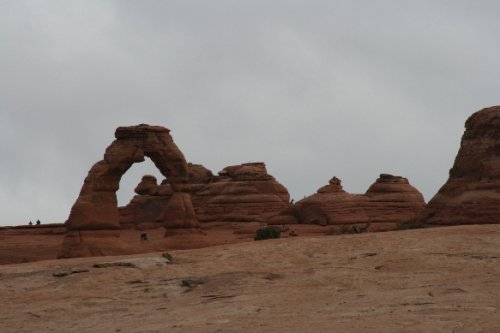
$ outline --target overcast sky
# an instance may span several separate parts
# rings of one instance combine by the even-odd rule
[[[0,0],[0,225],[15,225],[38,219],[43,223],[65,221],[91,166],[103,157],[105,148],[113,141],[116,126],[144,123],[166,126],[188,161],[203,164],[217,174],[224,166],[264,160],[270,173],[286,186],[296,200],[313,193],[333,176],[339,177],[348,192],[364,193],[381,172],[406,176],[429,200],[446,180],[459,146],[466,117],[484,107],[500,104],[500,1],[415,0],[317,1],[311,0],[165,1],[42,1]],[[124,205],[133,195],[133,190],[143,174],[160,175],[149,160],[134,166],[122,179],[118,200]]]

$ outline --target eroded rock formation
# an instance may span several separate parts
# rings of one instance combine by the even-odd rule
[[[261,221],[279,212],[289,205],[290,196],[286,188],[282,185],[272,176],[268,174],[264,163],[246,163],[241,165],[229,166],[220,171],[218,176],[213,179],[210,183],[203,187],[193,194],[196,212],[200,221],[233,221],[242,222]]]
[[[182,153],[177,147],[166,128],[142,124],[137,126],[125,127],[119,127],[115,133],[116,140],[107,148],[103,159],[95,164],[90,170],[85,180],[79,196],[72,208],[66,226],[69,231],[63,243],[60,257],[67,257],[126,253],[124,245],[120,244],[119,237],[120,221],[116,195],[121,177],[134,163],[144,161],[145,156],[149,157],[160,171],[167,179],[169,185],[173,192],[178,194],[183,208],[179,209],[178,205],[167,206],[164,215],[170,220],[164,220],[166,227],[171,226],[171,219],[175,218],[175,226],[179,228],[190,228],[198,225],[191,213],[192,209],[188,207],[190,202],[186,193],[176,193],[183,190],[182,184],[188,182],[189,178],[188,166]],[[155,194],[156,180],[146,176],[136,189],[138,193],[151,196]]]
[[[262,221],[288,207],[290,198],[287,189],[272,176],[268,174],[264,163],[247,163],[239,165],[226,167],[215,177],[210,170],[198,164],[189,164],[189,183],[182,186],[190,193],[197,218],[202,222],[223,221],[245,222]],[[159,209],[169,201],[173,193],[169,184],[163,183],[154,189],[154,182],[146,175],[136,189],[137,194],[126,207],[120,208],[121,222],[124,227],[134,225],[140,228],[152,227],[152,223],[159,222],[162,216]],[[147,184],[147,192],[145,188]]]
[[[500,223],[500,106],[486,108],[473,114],[465,123],[465,132],[461,141],[461,145],[453,166],[449,173],[449,178],[434,197],[430,201],[426,209],[419,219],[422,222],[432,225],[483,224]]]
[[[356,225],[361,227],[370,222],[370,230],[391,230],[396,228],[398,223],[403,223],[416,218],[424,209],[425,203],[422,194],[410,184],[406,178],[385,174],[381,174],[374,184],[373,183],[365,194],[350,194],[343,190],[340,180],[335,177],[330,180],[329,184],[319,189],[317,193],[303,199],[283,211],[278,215],[271,218],[267,223],[274,224],[300,223],[325,225]]]
[[[136,194],[127,206],[119,207],[119,220],[122,228],[130,228],[149,229],[156,228],[163,225],[165,219],[164,212],[166,206],[174,193],[171,186],[166,181],[159,186],[155,177],[150,175],[145,175],[135,189]]]

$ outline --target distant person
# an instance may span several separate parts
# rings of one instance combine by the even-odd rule
[[[148,240],[148,237],[146,232],[142,232],[140,237],[142,241],[144,241]]]
[[[29,222],[29,226],[32,226],[33,224],[31,220]]]
[[[292,198],[290,202],[292,204],[294,204],[295,200]]]
[[[41,225],[41,223],[39,219],[36,221],[36,225]]]

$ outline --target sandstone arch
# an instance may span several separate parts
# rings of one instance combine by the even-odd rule
[[[134,163],[144,161],[145,157],[149,157],[162,174],[166,177],[175,193],[172,198],[173,202],[166,207],[165,216],[170,217],[164,221],[166,227],[169,227],[169,220],[174,216],[172,228],[190,228],[198,226],[192,205],[190,195],[182,192],[184,188],[183,184],[188,182],[189,174],[186,161],[182,153],[175,144],[167,128],[142,124],[137,126],[119,127],[115,133],[116,140],[106,149],[104,158],[93,166],[86,177],[79,196],[72,208],[66,226],[69,231],[64,241],[60,257],[67,257],[121,253],[126,252],[118,241],[120,227],[116,193],[122,176]]]

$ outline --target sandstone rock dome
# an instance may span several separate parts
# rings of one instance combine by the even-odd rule
[[[416,218],[424,210],[425,202],[421,193],[409,183],[406,178],[385,174],[381,174],[374,184],[372,184],[365,194],[350,194],[343,190],[340,179],[333,177],[327,185],[321,188],[314,194],[299,201],[268,221],[272,224],[293,223],[300,223],[325,225],[357,225],[362,226],[370,222],[370,230],[392,230],[396,228],[398,223],[404,223]]]
[[[465,125],[465,131],[461,141],[461,145],[453,166],[449,173],[449,178],[434,197],[430,200],[424,212],[418,220],[431,225],[486,224],[493,223],[500,223],[500,106],[494,106],[479,111],[470,116]]]

